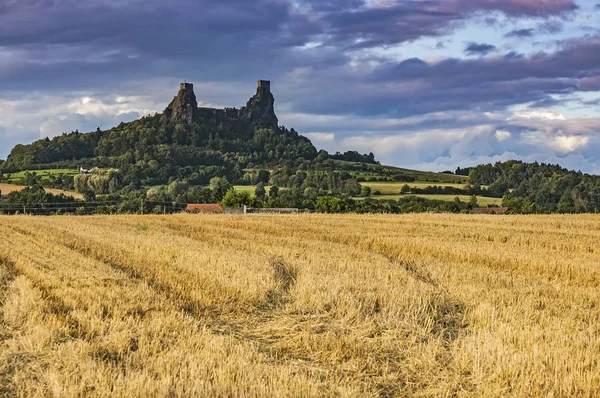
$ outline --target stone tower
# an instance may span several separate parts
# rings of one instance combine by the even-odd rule
[[[262,88],[266,91],[270,92],[270,81],[266,80],[258,80],[257,88]]]
[[[193,84],[185,82],[180,84],[180,90],[177,95],[165,110],[162,116],[171,121],[178,123],[192,123],[197,118],[198,108],[196,97],[193,90]]]

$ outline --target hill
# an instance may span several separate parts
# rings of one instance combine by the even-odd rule
[[[517,213],[596,212],[600,209],[600,177],[567,170],[559,166],[515,161],[478,166],[450,172],[438,173],[411,170],[378,164],[373,153],[361,154],[355,151],[331,154],[316,149],[309,139],[278,124],[270,81],[259,80],[256,92],[243,107],[218,109],[199,107],[192,84],[182,83],[177,94],[163,112],[109,129],[82,134],[77,131],[50,139],[39,140],[29,145],[16,145],[5,162],[0,163],[0,182],[43,187],[77,192],[89,200],[104,197],[113,202],[135,203],[144,200],[181,204],[222,202],[232,185],[247,187],[239,195],[231,194],[229,204],[275,207],[295,207],[344,211],[376,212],[435,211],[467,211],[478,204],[502,204]],[[395,203],[379,204],[368,201],[354,203],[349,199],[369,197]],[[91,175],[79,175],[80,168],[97,170]],[[332,196],[338,199],[318,199]]]
[[[242,179],[243,169],[277,165],[283,162],[295,165],[317,158],[317,151],[310,141],[292,130],[277,126],[277,119],[273,110],[274,100],[268,82],[260,81],[256,93],[243,108],[210,109],[198,107],[192,85],[188,83],[181,84],[179,92],[162,114],[148,116],[130,123],[122,123],[113,129],[82,134],[77,131],[50,139],[39,140],[29,145],[17,145],[2,166],[3,171],[15,171],[36,168],[72,168],[85,167],[115,168],[122,171],[123,185],[137,182],[143,185],[154,185],[169,182],[169,178],[188,178],[195,174],[195,179],[206,184],[213,176],[225,176],[232,180]]]
[[[355,151],[331,154],[322,150],[318,152],[309,139],[300,135],[294,130],[279,126],[274,110],[275,101],[269,81],[259,80],[256,93],[243,107],[218,109],[199,107],[192,83],[182,83],[178,93],[161,114],[150,115],[105,131],[99,130],[84,134],[77,131],[50,139],[39,140],[29,145],[17,145],[1,166],[0,181],[16,184],[31,185],[38,184],[48,188],[74,190],[91,199],[99,195],[146,196],[156,200],[202,203],[222,200],[228,188],[233,185],[254,186],[260,183],[288,189],[279,193],[269,192],[269,198],[283,197],[267,205],[315,208],[315,201],[318,195],[340,195],[355,196],[361,194],[360,181],[420,181],[465,183],[466,177],[435,173],[420,172],[380,165],[373,154],[361,154]],[[98,169],[94,176],[81,176],[76,169]]]

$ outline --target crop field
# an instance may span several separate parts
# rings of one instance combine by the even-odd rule
[[[19,191],[24,190],[25,186],[16,185],[3,183],[0,183],[0,191],[2,195],[6,195],[10,193],[15,191]],[[51,193],[57,195],[63,194],[67,196],[71,196],[77,199],[83,199],[83,195],[75,192],[60,190],[58,189],[44,188],[46,192]]]
[[[419,194],[414,196],[416,196],[425,198],[433,200],[438,200],[445,201],[454,200],[457,196],[461,201],[466,202],[470,201],[471,196],[467,195],[448,195],[426,194]],[[493,198],[480,196],[476,196],[477,201],[480,206],[485,207],[489,205],[501,205],[502,201],[502,198]]]
[[[403,186],[407,185],[412,188],[425,188],[433,186],[451,187],[460,189],[464,189],[466,184],[458,183],[434,183],[428,182],[416,181],[414,182],[361,182],[360,185],[370,187],[373,191],[378,190],[384,195],[388,194],[399,194]]]
[[[469,202],[472,196],[466,195],[443,195],[433,194],[403,195],[399,194],[391,195],[385,195],[371,195],[369,198],[377,200],[396,200],[410,196],[416,196],[421,197],[432,200],[449,201],[454,201],[457,196],[461,201],[465,202]],[[486,207],[489,205],[493,205],[500,206],[502,202],[502,198],[493,198],[480,196],[476,196],[477,201],[480,207]],[[364,200],[366,197],[354,197],[355,200]]]
[[[253,198],[254,196],[254,195],[256,187],[255,185],[235,185],[234,188],[239,191],[246,191],[250,193]],[[270,186],[265,186],[265,189],[268,195],[269,189],[272,187]],[[286,188],[282,188],[283,191]]]
[[[348,396],[599,396],[600,386],[600,217],[593,215],[570,216],[490,216],[435,214],[405,215],[346,215],[244,216],[182,214],[169,216],[0,217],[0,396],[46,397],[51,396],[133,397],[154,396]]]

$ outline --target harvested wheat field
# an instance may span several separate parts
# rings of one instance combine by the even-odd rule
[[[94,397],[213,396],[282,397],[287,396],[599,396],[600,387],[600,216],[488,216],[423,214],[398,216],[325,215],[261,216],[191,215],[159,216],[33,217],[0,217],[0,396],[89,396]]]

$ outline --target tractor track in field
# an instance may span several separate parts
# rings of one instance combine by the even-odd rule
[[[300,357],[291,352],[281,352],[275,348],[278,341],[284,337],[278,336],[265,337],[261,334],[262,328],[276,317],[278,313],[272,312],[282,309],[288,299],[289,291],[295,282],[295,269],[290,267],[278,258],[270,258],[269,263],[274,273],[276,284],[268,293],[264,302],[258,305],[252,312],[243,314],[227,314],[208,307],[202,307],[173,292],[170,287],[152,280],[131,266],[113,259],[108,259],[100,254],[102,250],[94,251],[84,245],[74,245],[61,239],[69,239],[68,232],[60,230],[61,234],[53,234],[50,239],[64,247],[83,256],[92,258],[118,271],[122,272],[133,280],[145,283],[152,289],[163,296],[183,313],[198,323],[198,327],[205,327],[216,335],[231,336],[241,342],[245,341],[252,344],[272,363],[282,364],[288,361],[294,361],[302,368],[325,375],[332,369],[331,364],[308,357]],[[57,298],[52,296],[47,288],[34,283],[44,294],[44,298],[53,302],[60,309],[55,312],[68,320],[68,312],[75,309],[60,304]],[[35,237],[37,233],[19,228],[12,228],[15,232],[31,237]],[[81,334],[77,337],[85,338],[94,337],[81,332],[78,324],[70,322],[74,329]],[[350,371],[336,368],[337,373],[350,373]],[[306,317],[305,322],[313,318]]]

